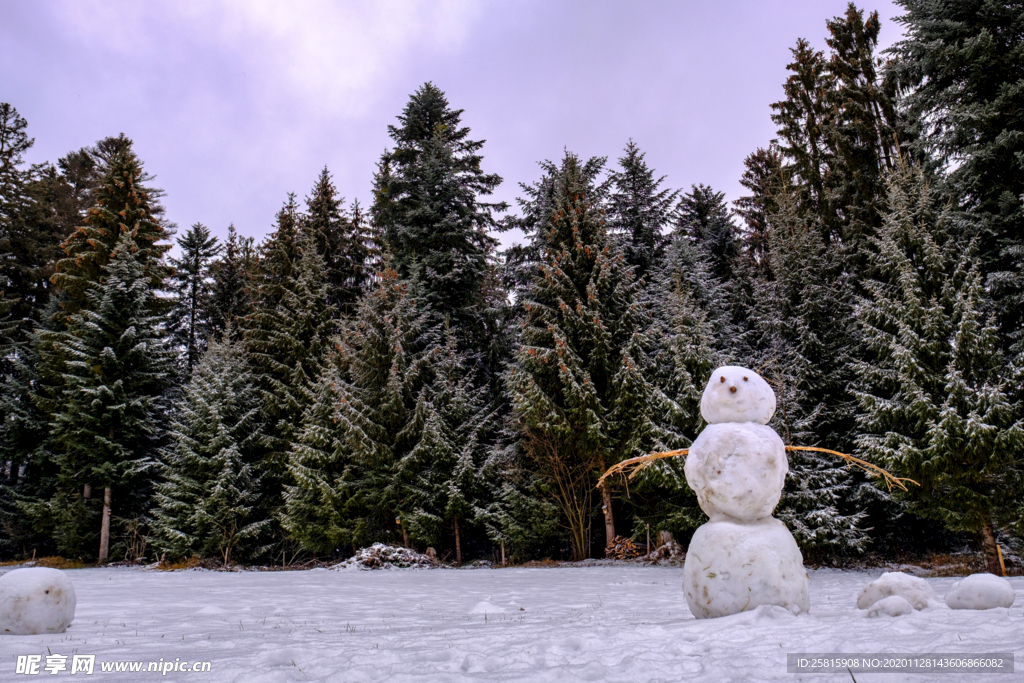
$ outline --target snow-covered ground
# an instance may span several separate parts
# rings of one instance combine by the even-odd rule
[[[300,681],[365,682],[530,681],[617,681],[635,683],[662,681],[850,681],[849,674],[788,674],[786,652],[837,652],[858,653],[1015,652],[1017,672],[1024,670],[1024,578],[1010,578],[1017,597],[1013,607],[979,611],[934,607],[905,616],[870,618],[856,608],[857,595],[879,572],[811,571],[811,613],[795,617],[774,607],[717,619],[695,621],[688,610],[681,586],[682,568],[618,565],[608,566],[457,570],[250,572],[229,573],[193,571],[171,573],[125,569],[88,569],[68,572],[77,593],[77,616],[66,634],[43,636],[0,636],[0,681],[38,680],[14,674],[16,655],[47,654],[97,654],[95,674],[83,680],[237,681],[241,683]],[[158,661],[211,661],[210,673],[100,673],[100,661]],[[1020,681],[1022,674],[905,674],[857,673],[855,681]],[[956,580],[928,579],[941,599]],[[62,680],[69,670],[52,677],[43,670],[45,680]]]

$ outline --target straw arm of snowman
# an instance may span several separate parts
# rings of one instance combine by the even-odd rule
[[[765,380],[754,371],[736,366],[725,366],[714,371],[701,399],[701,414],[709,425],[727,423],[751,423],[767,425],[775,411],[776,403],[774,392]],[[786,451],[809,451],[825,453],[844,459],[850,466],[858,467],[872,476],[881,476],[890,491],[895,487],[907,491],[906,483],[921,485],[912,479],[897,477],[882,468],[853,456],[829,449],[817,447],[785,446]],[[629,480],[659,459],[688,456],[690,449],[679,449],[663,452],[652,453],[628,459],[609,468],[598,480],[598,488],[608,477],[618,474],[628,475]]]

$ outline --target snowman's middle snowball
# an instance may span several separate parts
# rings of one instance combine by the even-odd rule
[[[700,506],[713,522],[726,520],[755,521],[771,515],[780,498],[788,468],[784,443],[775,431],[763,425],[748,422],[712,424],[705,428],[691,446],[685,464],[685,474],[688,485],[696,492]]]

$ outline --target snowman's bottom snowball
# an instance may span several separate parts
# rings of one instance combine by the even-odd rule
[[[769,516],[755,522],[739,523],[722,521],[705,523],[695,533],[690,543],[683,569],[683,587],[690,610],[697,619],[725,616],[751,610],[761,605],[777,605],[797,614],[809,610],[809,578],[802,564],[802,555],[792,535],[783,523]]]
[[[34,635],[64,632],[73,620],[77,601],[72,583],[64,572],[50,568],[37,567],[12,570],[0,577],[0,635]]]

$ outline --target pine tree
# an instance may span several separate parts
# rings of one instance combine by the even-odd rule
[[[217,557],[227,566],[233,558],[257,556],[261,532],[268,526],[267,520],[260,520],[255,510],[259,497],[256,461],[261,452],[260,400],[242,345],[229,340],[212,341],[191,375],[176,408],[168,433],[171,444],[164,454],[161,470],[163,481],[156,486],[154,518],[156,545],[173,558],[196,556]]]
[[[349,455],[339,429],[339,405],[342,399],[338,390],[340,379],[328,364],[314,386],[310,387],[311,395],[302,419],[297,439],[288,455],[288,480],[293,483],[285,485],[282,525],[292,540],[305,550],[318,554],[334,554],[342,547],[354,541],[352,511],[346,507],[353,496],[353,484],[346,476],[346,467],[349,463]]]
[[[132,150],[132,140],[122,136],[101,141],[95,153],[104,165],[103,180],[95,191],[95,205],[89,209],[84,226],[79,226],[61,245],[66,256],[57,262],[52,282],[66,294],[63,306],[68,315],[77,311],[88,302],[88,292],[93,283],[100,282],[122,234],[129,233],[138,253],[137,258],[149,276],[154,286],[161,285],[169,271],[162,259],[170,245],[159,243],[169,236],[159,216],[163,212],[158,202],[161,192],[146,185],[152,178],[144,173],[141,162]]]
[[[224,335],[229,328],[236,337],[240,334],[239,325],[243,318],[251,312],[251,307],[249,286],[251,280],[255,279],[257,259],[253,245],[253,238],[239,236],[233,224],[228,227],[228,237],[223,246],[222,256],[210,265],[212,280],[209,297],[210,323],[215,334]]]
[[[147,273],[146,252],[136,247],[132,232],[123,231],[98,284],[94,282],[85,293],[85,305],[69,318],[69,331],[51,334],[56,351],[66,360],[62,375],[63,384],[59,406],[52,416],[52,436],[55,460],[60,469],[61,492],[80,490],[83,483],[106,489],[99,559],[107,559],[111,492],[116,491],[120,510],[129,510],[144,483],[143,477],[154,468],[156,455],[162,441],[167,408],[165,393],[173,372],[173,357],[160,317],[152,313],[159,305],[152,281],[152,265]],[[51,512],[60,506],[59,495],[50,500]],[[65,547],[66,551],[82,554],[82,547]]]
[[[581,559],[589,554],[590,493],[597,475],[612,463],[645,450],[655,429],[647,409],[651,388],[645,379],[645,312],[637,300],[639,290],[622,255],[611,248],[603,217],[604,186],[594,185],[604,160],[593,160],[584,164],[568,153],[560,166],[543,164],[550,177],[527,189],[533,204],[531,214],[539,218],[529,235],[543,255],[542,266],[523,305],[526,312],[521,342],[508,378],[515,414],[521,430],[521,441],[553,488],[563,491],[557,500],[572,537],[574,554]],[[607,480],[601,488],[607,542],[615,536],[611,489]]]
[[[353,215],[347,215],[342,208],[343,199],[338,195],[326,166],[322,171],[307,202],[307,211],[303,228],[324,259],[326,266],[326,278],[329,301],[340,315],[351,315],[369,273],[372,243],[366,230],[365,220],[356,201],[353,205]]]
[[[263,441],[266,450],[257,472],[261,480],[261,509],[266,516],[275,515],[282,504],[282,487],[287,481],[288,454],[298,440],[302,417],[309,404],[309,387],[317,381],[330,348],[334,312],[327,299],[324,261],[313,245],[300,237],[297,245],[299,260],[290,266],[285,262],[261,261],[262,286],[257,293],[259,304],[245,320],[243,337],[262,398],[262,416],[268,422]],[[290,273],[281,281],[270,284],[268,266],[279,266]],[[281,254],[282,246],[270,248],[270,254]]]
[[[14,341],[15,327],[5,323],[4,319],[21,299],[23,287],[18,287],[25,254],[20,254],[18,234],[24,232],[23,216],[29,205],[26,188],[30,175],[19,167],[24,163],[23,155],[35,142],[26,135],[27,123],[9,103],[0,103],[0,351],[6,357]]]
[[[693,242],[707,256],[710,267],[710,273],[722,283],[728,282],[732,275],[734,266],[739,255],[738,231],[731,218],[730,213],[724,201],[724,192],[714,192],[710,187],[702,185],[693,185],[691,191],[683,195],[679,207],[679,231]]]
[[[333,467],[335,472],[343,472],[342,500],[334,503],[337,510],[346,509],[347,538],[357,543],[393,539],[396,530],[406,546],[410,543],[406,518],[414,509],[409,492],[411,481],[399,467],[421,440],[425,420],[429,364],[428,351],[436,340],[429,323],[429,314],[415,282],[403,281],[390,263],[386,261],[374,287],[361,301],[351,328],[342,339],[339,350],[344,381],[339,382],[338,431],[343,441],[347,460]]]
[[[950,170],[950,183],[972,218],[971,233],[977,236],[978,254],[998,308],[1004,349],[1011,340],[1024,349],[1019,323],[1024,314],[1024,238],[1024,164],[1024,123],[1019,115],[1024,103],[1024,5],[1018,0],[991,1],[987,0],[900,0],[906,14],[895,20],[905,28],[904,39],[888,50],[894,59],[891,69],[905,89],[904,103],[920,131],[918,147],[934,156]]]
[[[802,38],[792,50],[793,62],[787,67],[791,74],[784,85],[785,99],[772,104],[772,119],[778,127],[778,139],[774,141],[783,157],[786,176],[794,186],[799,214],[817,217],[817,225],[827,240],[840,240],[859,267],[863,240],[877,229],[881,219],[880,208],[885,192],[884,178],[899,158],[899,147],[912,137],[912,131],[896,109],[896,80],[888,74],[879,75],[880,64],[874,55],[881,24],[876,11],[865,18],[852,2],[844,15],[827,21],[829,54],[815,50]]]
[[[699,304],[690,287],[679,272],[663,271],[656,275],[650,287],[651,323],[646,336],[653,341],[649,375],[654,386],[650,410],[657,428],[653,448],[661,451],[688,448],[704,426],[699,407],[703,388],[712,370],[722,364],[714,327],[706,310]],[[638,519],[650,525],[652,531],[668,531],[678,534],[690,534],[706,519],[685,479],[682,460],[659,460],[639,475],[630,487],[630,499]]]
[[[404,517],[411,538],[433,546],[440,542],[442,529],[450,523],[454,534],[456,564],[463,563],[462,542],[467,527],[474,524],[485,490],[478,474],[484,462],[489,433],[493,428],[493,416],[487,403],[486,388],[478,388],[465,354],[459,352],[453,331],[446,327],[442,344],[434,347],[429,354],[431,362],[431,379],[422,434],[417,444],[399,464],[399,477],[412,482],[407,504],[411,512]]]
[[[739,182],[753,194],[735,200],[736,212],[744,221],[746,228],[742,236],[742,245],[746,256],[756,266],[764,261],[768,248],[768,217],[779,210],[774,198],[783,180],[781,153],[773,146],[766,148],[760,148],[750,155],[744,160],[745,170]]]
[[[169,289],[175,296],[176,301],[169,314],[168,325],[175,343],[184,350],[184,363],[186,376],[190,375],[213,331],[213,325],[211,305],[212,289],[210,274],[212,260],[222,251],[217,239],[211,235],[208,228],[200,223],[195,223],[177,242],[182,254],[179,259],[169,259],[175,273],[169,278]]]
[[[852,276],[844,270],[844,255],[826,247],[821,231],[801,217],[792,186],[786,185],[774,198],[779,210],[769,216],[768,248],[761,277],[755,282],[753,302],[748,318],[752,327],[746,338],[750,360],[774,386],[778,406],[772,425],[788,445],[824,447],[848,452],[853,444],[855,404],[847,389],[853,382],[851,364],[859,351],[851,325],[854,293]],[[864,496],[859,476],[834,457],[808,452],[790,453],[790,471],[776,516],[787,524],[804,549],[841,555],[863,550],[868,539],[861,524],[866,514],[856,507]]]
[[[633,267],[636,279],[646,278],[653,265],[661,261],[666,243],[663,231],[669,224],[674,210],[678,192],[660,188],[665,177],[655,179],[653,170],[648,167],[643,154],[631,139],[626,146],[624,156],[619,159],[620,170],[610,174],[613,187],[609,197],[609,232],[613,235],[621,235],[624,240],[626,261]]]
[[[481,198],[491,194],[501,181],[499,176],[482,172],[480,151],[484,142],[469,140],[470,128],[461,126],[462,110],[451,109],[442,91],[427,82],[412,95],[396,126],[388,126],[395,148],[385,153],[375,180],[374,220],[402,278],[417,278],[432,310],[442,319],[447,316],[458,331],[462,348],[481,349],[479,310],[481,288],[488,272],[488,258],[496,243],[487,231],[495,226],[491,212],[504,210],[506,205],[484,203]]]
[[[869,295],[858,303],[856,315],[871,356],[855,364],[862,387],[856,393],[861,410],[857,420],[863,432],[856,442],[864,458],[920,483],[905,494],[912,511],[943,522],[952,530],[978,533],[982,538],[989,570],[996,574],[999,568],[992,522],[1008,502],[1020,499],[1020,483],[1012,474],[1024,448],[1024,431],[1009,397],[1012,379],[997,345],[993,319],[985,312],[985,294],[973,244],[966,246],[956,240],[956,216],[948,205],[943,208],[932,179],[919,166],[907,166],[894,175],[890,183],[886,219],[869,255],[873,278],[864,283]]]

